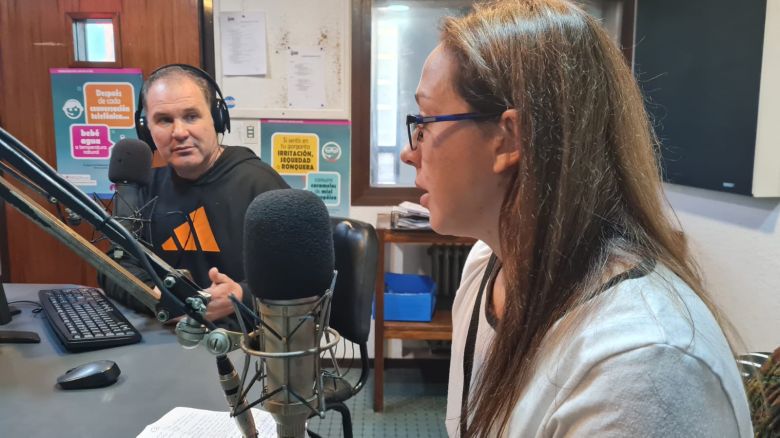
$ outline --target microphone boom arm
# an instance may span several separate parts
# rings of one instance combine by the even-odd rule
[[[98,270],[104,273],[114,281],[122,285],[125,289],[149,308],[154,309],[160,297],[155,295],[149,287],[104,253],[94,248],[86,239],[64,224],[50,212],[37,205],[33,200],[10,184],[5,178],[0,177],[0,196],[45,231],[57,239]]]
[[[4,129],[0,128],[0,159],[13,166],[16,170],[58,201],[92,224],[95,229],[136,258],[160,291],[159,298],[151,289],[41,206],[1,177],[0,195],[34,223],[59,240],[102,273],[121,285],[131,294],[156,313],[158,319],[164,322],[173,317],[186,314],[212,330],[217,327],[203,316],[208,297],[197,285],[142,245],[117,221],[107,214],[105,210],[80,190],[62,177],[48,164]]]

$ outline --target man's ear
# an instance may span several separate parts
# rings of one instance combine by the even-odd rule
[[[495,152],[493,171],[497,174],[502,173],[511,168],[517,165],[521,157],[521,136],[518,111],[515,109],[507,109],[501,116],[499,122]]]

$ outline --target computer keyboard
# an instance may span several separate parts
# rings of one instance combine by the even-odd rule
[[[39,298],[44,313],[52,328],[67,350],[73,352],[106,348],[135,343],[141,341],[141,335],[98,288],[70,288],[66,289],[39,290]]]

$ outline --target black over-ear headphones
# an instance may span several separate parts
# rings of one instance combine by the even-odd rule
[[[151,73],[150,77],[159,71],[166,68],[173,67],[179,67],[204,79],[216,94],[216,98],[214,104],[211,108],[211,113],[214,124],[215,131],[219,134],[223,134],[230,131],[230,119],[228,109],[220,89],[216,82],[208,73],[201,69],[187,64],[170,64],[160,67]],[[147,118],[143,113],[144,105],[143,86],[139,93],[138,106],[134,116],[135,120],[136,132],[139,139],[147,143],[154,152],[156,147],[149,128]]]

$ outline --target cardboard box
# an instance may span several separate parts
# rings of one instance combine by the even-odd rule
[[[384,316],[386,321],[409,321],[430,322],[435,308],[436,296],[436,285],[429,276],[408,274],[385,273]]]

